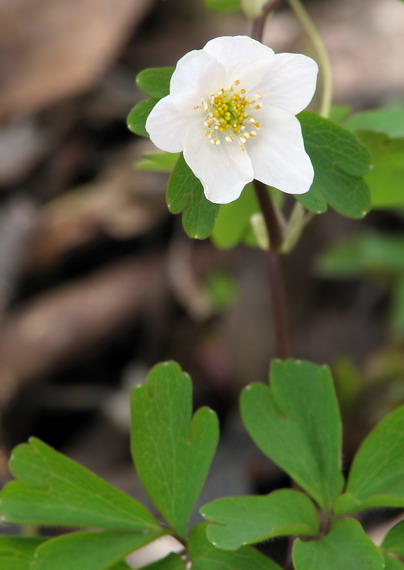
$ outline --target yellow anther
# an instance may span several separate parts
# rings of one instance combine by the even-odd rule
[[[215,93],[210,94],[208,99],[202,99],[201,104],[207,115],[206,120],[204,124],[207,130],[204,133],[206,137],[210,139],[211,144],[216,145],[220,144],[221,140],[231,143],[236,139],[240,142],[240,149],[244,150],[244,143],[251,137],[255,137],[257,132],[248,130],[248,124],[254,125],[257,129],[261,126],[249,112],[249,109],[253,108],[257,110],[261,109],[262,105],[256,103],[256,99],[248,99],[247,89],[236,89],[241,80],[237,80],[228,88],[222,88]],[[257,93],[254,98],[262,98],[261,93]],[[193,109],[198,109],[200,105],[195,105]],[[220,134],[224,134],[223,140]]]

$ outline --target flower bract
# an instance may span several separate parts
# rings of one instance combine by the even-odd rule
[[[284,53],[275,54],[272,49],[246,36],[228,36],[210,40],[202,50],[191,51],[179,60],[171,79],[169,95],[159,101],[149,116],[145,127],[157,148],[169,152],[183,152],[185,161],[203,185],[205,195],[211,202],[223,204],[231,202],[239,197],[245,185],[255,179],[287,193],[298,194],[307,192],[312,184],[314,173],[310,159],[305,150],[299,122],[295,115],[304,109],[313,97],[318,69],[315,61],[305,55]]]

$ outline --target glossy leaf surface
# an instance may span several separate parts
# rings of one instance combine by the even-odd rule
[[[181,155],[178,160],[170,178],[167,189],[167,204],[171,213],[175,214],[182,213],[182,222],[184,229],[188,236],[193,238],[202,239],[209,237],[213,229],[219,210],[219,205],[211,202],[205,198],[202,185],[193,173]]]
[[[243,545],[262,541],[272,537],[290,535],[316,536],[318,529],[318,521],[317,512],[311,500],[304,494],[291,489],[282,489],[264,496],[253,496],[220,498],[202,507],[199,512],[210,522],[207,528],[207,537],[216,547],[224,549],[235,550]]]
[[[382,554],[367,536],[359,523],[353,519],[343,519],[335,522],[326,536],[322,539],[304,542],[300,539],[296,539],[293,550],[293,559],[295,570],[318,570],[322,569],[333,570],[383,570],[384,562]]]
[[[134,389],[131,401],[132,423],[132,435],[131,448],[138,475],[153,502],[167,521],[181,536],[185,535],[188,521],[206,478],[218,441],[218,422],[215,413],[208,408],[201,408],[192,416],[192,387],[190,379],[175,362],[167,362],[154,367],[148,375],[147,383]]]
[[[343,481],[341,470],[341,424],[338,406],[330,371],[327,366],[319,366],[309,362],[290,359],[284,361],[278,360],[272,361],[270,371],[270,386],[259,384],[250,385],[242,392],[241,407],[243,421],[252,438],[261,450],[284,470],[308,493],[314,498],[323,509],[328,510],[342,489]]]
[[[354,459],[350,472],[345,493],[337,499],[335,510],[338,515],[353,513],[369,508],[378,507],[404,507],[404,406],[401,407],[387,415],[372,431],[361,445]]]
[[[155,534],[161,530],[151,513],[144,506],[129,496],[115,488],[82,466],[56,451],[36,438],[30,438],[29,443],[17,446],[13,451],[10,462],[11,472],[17,480],[6,484],[2,491],[0,511],[7,522],[34,523],[96,527]]]

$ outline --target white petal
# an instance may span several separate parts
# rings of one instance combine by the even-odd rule
[[[197,125],[193,125],[186,134],[184,142],[184,157],[187,163],[194,173],[200,180],[204,188],[204,192],[207,199],[214,203],[225,204],[236,200],[240,195],[245,185],[253,179],[253,168],[247,152],[242,150],[237,142],[231,143],[223,141],[218,145],[211,144],[209,139],[204,135],[204,131]]]
[[[318,69],[317,63],[312,59],[306,56],[298,54],[281,53],[274,56],[270,68],[266,74],[259,89],[263,94],[262,103],[276,106],[293,114],[296,114],[303,110],[310,102],[315,92]]]
[[[226,71],[226,78],[229,85],[221,85],[227,89],[236,79],[242,82],[240,86],[252,90],[260,83],[268,70],[274,57],[274,53],[272,49],[265,45],[247,36],[224,36],[209,41],[205,46],[203,50],[222,64]]]
[[[146,124],[146,129],[149,134],[152,141],[158,148],[167,152],[179,152],[183,150],[183,141],[185,132],[194,119],[188,115],[180,113],[172,101],[171,96],[168,96],[160,100],[149,115]]]
[[[263,108],[264,114],[259,116],[262,126],[254,140],[249,139],[246,146],[254,168],[254,177],[264,183],[273,186],[286,193],[299,194],[307,192],[312,184],[314,173],[310,159],[305,150],[300,124],[296,117],[280,109],[274,108]]]
[[[193,50],[182,57],[178,62],[170,82],[170,93],[173,102],[178,108],[184,112],[192,112],[194,105],[199,105],[202,98],[221,87],[224,79],[224,68],[220,63],[203,50]]]

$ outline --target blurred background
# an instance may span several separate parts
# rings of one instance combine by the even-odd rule
[[[129,393],[154,363],[175,358],[193,377],[196,406],[207,403],[219,413],[223,429],[220,449],[202,502],[223,494],[267,492],[288,480],[253,447],[240,424],[237,401],[241,387],[251,381],[266,380],[269,359],[274,355],[264,253],[244,246],[218,252],[209,241],[193,242],[183,235],[180,218],[169,215],[164,201],[166,174],[136,170],[132,167],[153,145],[127,131],[126,114],[143,97],[134,84],[135,73],[146,67],[173,65],[186,51],[201,48],[211,37],[249,32],[249,24],[239,15],[214,15],[199,0],[0,0],[0,483],[9,479],[7,460],[12,446],[34,434],[138,498],[146,500],[133,472],[129,451]],[[378,210],[359,223],[330,212],[315,219],[284,266],[296,356],[332,364],[346,424],[345,457],[347,466],[360,441],[379,418],[404,400],[404,231],[402,210]],[[358,110],[404,101],[404,5],[396,0],[311,0],[306,3],[328,47],[334,72],[335,103],[348,103]],[[269,21],[264,40],[277,51],[313,52],[292,14],[284,7]],[[352,239],[355,246],[334,249],[342,240]]]

